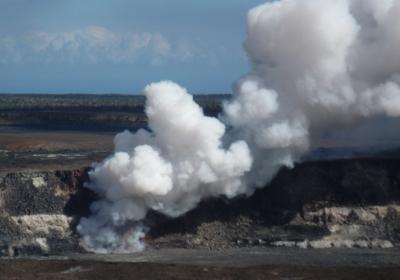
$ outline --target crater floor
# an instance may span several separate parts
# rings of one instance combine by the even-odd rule
[[[29,280],[56,279],[153,279],[277,279],[283,280],[318,279],[330,280],[343,279],[361,279],[365,280],[380,279],[400,279],[400,252],[396,249],[385,250],[337,249],[311,250],[287,249],[272,248],[266,249],[254,248],[252,249],[231,249],[220,251],[177,249],[147,250],[141,253],[125,255],[71,255],[67,256],[15,259],[0,259],[0,279],[25,279]]]
[[[87,173],[92,163],[103,159],[112,152],[112,141],[115,133],[125,128],[133,129],[145,126],[141,104],[132,103],[129,108],[107,107],[109,114],[105,116],[102,108],[87,110],[92,105],[78,104],[74,110],[64,108],[65,99],[56,107],[35,109],[37,105],[27,108],[0,108],[0,255],[13,257],[0,259],[0,279],[170,279],[365,279],[400,279],[400,159],[398,151],[368,158],[363,154],[351,159],[353,150],[332,145],[324,146],[310,155],[305,163],[297,165],[294,169],[282,169],[268,187],[261,189],[250,199],[241,197],[231,201],[219,198],[203,202],[195,209],[177,219],[169,219],[152,212],[146,222],[151,228],[146,239],[148,249],[144,252],[126,255],[104,255],[82,254],[75,226],[80,217],[87,215],[90,203],[96,199],[95,195],[83,187],[88,178]],[[207,111],[209,115],[217,115],[220,109],[217,101],[211,100]],[[49,126],[55,118],[59,129]]]

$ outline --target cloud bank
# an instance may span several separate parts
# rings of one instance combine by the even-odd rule
[[[201,199],[223,195],[230,198],[240,194],[251,195],[257,187],[264,187],[282,166],[290,167],[308,151],[314,140],[312,136],[314,131],[329,130],[343,125],[356,124],[376,115],[400,116],[400,59],[396,51],[400,46],[400,2],[393,0],[281,0],[263,4],[251,10],[248,14],[245,48],[253,65],[252,71],[237,82],[232,100],[224,104],[224,113],[220,119],[206,117],[185,89],[171,82],[162,82],[146,87],[146,113],[149,118],[150,131],[141,130],[135,133],[125,132],[115,136],[115,153],[103,162],[97,165],[91,175],[91,188],[103,198],[91,206],[92,216],[82,219],[78,228],[86,248],[96,252],[122,252],[140,250],[144,245],[141,241],[145,230],[143,222],[149,209],[171,216],[181,215],[196,206]]]
[[[173,42],[160,33],[142,32],[114,32],[102,26],[89,26],[84,28],[63,32],[34,32],[19,36],[4,36],[0,38],[0,64],[7,64],[39,63],[56,64],[64,63],[73,64],[94,64],[101,63],[128,64],[144,58],[155,64],[162,62],[164,60],[171,59],[184,61],[187,57],[191,55],[191,48],[186,44],[184,45],[179,42]]]

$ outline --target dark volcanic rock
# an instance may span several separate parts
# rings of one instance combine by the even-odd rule
[[[78,170],[66,171],[28,171],[13,173],[4,173],[0,175],[0,249],[3,254],[11,255],[49,253],[60,253],[65,251],[78,250],[78,238],[74,231],[74,226],[80,217],[89,213],[89,206],[96,196],[82,185],[88,178],[87,167]]]
[[[258,190],[250,197],[239,197],[233,200],[222,198],[214,198],[201,202],[199,206],[180,218],[172,219],[151,211],[145,222],[151,227],[146,239],[150,247],[182,247],[220,249],[231,247],[254,246],[295,246],[303,248],[348,247],[390,247],[400,242],[400,158],[377,158],[375,159],[360,159],[305,162],[297,165],[292,169],[282,168],[273,181],[266,187]],[[70,171],[31,171],[2,173],[0,178],[0,248],[3,254],[12,255],[46,253],[55,254],[66,251],[80,250],[78,237],[75,232],[75,226],[79,218],[88,214],[90,203],[96,199],[95,195],[83,186],[88,179],[87,168]]]
[[[88,180],[87,167],[79,170],[65,171],[37,171],[31,172],[27,171],[15,173],[7,173],[0,175],[1,206],[2,212],[11,215],[54,214],[66,214],[72,216],[81,215],[88,212],[88,203],[92,194],[89,190],[83,187],[84,182]]]
[[[156,221],[150,232],[157,245],[166,243],[166,236],[171,235],[173,239],[176,234],[189,234],[187,238],[187,246],[205,245],[215,247],[209,240],[220,238],[221,234],[229,237],[228,244],[271,244],[277,241],[293,241],[288,246],[307,240],[326,240],[326,247],[335,246],[332,242],[337,242],[336,246],[341,246],[340,241],[355,240],[368,240],[367,246],[373,246],[370,240],[389,240],[395,243],[399,242],[400,220],[400,209],[398,205],[400,201],[400,159],[394,158],[379,159],[355,159],[298,163],[293,169],[282,168],[273,181],[267,187],[257,190],[251,198],[241,197],[230,201],[222,199],[210,199],[201,203],[197,208],[177,219],[160,218],[156,215],[152,218]],[[207,223],[217,234],[210,238],[209,232],[204,234],[204,228]],[[246,217],[250,222],[245,230],[240,225],[240,217]],[[308,242],[299,246],[309,246]],[[220,246],[226,246],[226,240]],[[221,224],[215,224],[217,220]]]
[[[57,130],[75,130],[110,131],[117,132],[127,129],[133,130],[147,127],[147,118],[144,112],[145,98],[141,95],[96,95],[92,94],[84,95],[48,95],[27,94],[11,95],[4,95],[0,94],[0,125],[27,128],[33,128]],[[206,115],[217,116],[221,111],[221,102],[229,97],[229,95],[212,95],[201,95],[193,97],[201,105]]]

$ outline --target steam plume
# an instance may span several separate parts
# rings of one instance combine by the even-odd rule
[[[171,216],[177,216],[193,208],[203,197],[224,195],[232,197],[245,191],[241,178],[250,169],[252,160],[247,144],[243,141],[236,141],[224,149],[222,139],[225,132],[225,125],[217,119],[204,116],[202,110],[185,90],[171,81],[148,85],[144,91],[147,99],[146,110],[152,134],[142,129],[134,134],[126,131],[114,137],[116,153],[102,163],[91,173],[92,183],[91,187],[105,198],[91,206],[96,216],[82,220],[78,230],[84,235],[85,244],[93,249],[103,249],[122,252],[141,248],[138,238],[142,237],[140,225],[136,224],[134,238],[123,239],[121,234],[116,231],[128,223],[137,222],[144,218],[149,208]]]
[[[266,3],[249,11],[247,20],[248,30],[245,48],[253,65],[253,70],[237,82],[232,100],[224,104],[224,115],[219,119],[206,117],[186,90],[171,82],[164,82],[148,85],[144,91],[147,99],[146,108],[151,132],[140,130],[136,133],[124,132],[115,136],[115,154],[98,165],[91,174],[91,188],[104,198],[91,206],[93,216],[81,220],[78,230],[82,234],[84,244],[89,250],[123,252],[143,249],[143,229],[141,222],[150,208],[170,216],[178,216],[195,207],[200,200],[207,197],[224,195],[230,198],[240,194],[251,194],[255,188],[264,186],[275,174],[281,166],[291,166],[312,146],[314,131],[362,121],[374,115],[385,115],[396,117],[400,115],[400,57],[397,52],[400,48],[400,2],[395,0],[282,0]]]

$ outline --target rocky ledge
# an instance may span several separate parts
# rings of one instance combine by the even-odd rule
[[[94,194],[84,187],[84,182],[88,180],[88,167],[69,171],[50,170],[42,171],[35,171],[7,172],[0,174],[0,255],[14,256],[18,255],[43,254],[59,254],[80,251],[79,239],[75,231],[75,226],[81,215],[87,215],[90,202],[94,200]]]
[[[215,250],[233,247],[268,246],[279,246],[304,248],[357,247],[388,248],[400,245],[400,158],[387,158],[334,160],[328,161],[311,161],[298,164],[292,169],[283,168],[269,185],[259,190],[251,197],[240,197],[234,200],[228,200],[224,198],[212,199],[203,202],[195,209],[176,219],[172,219],[155,213],[150,213],[146,222],[151,227],[146,237],[147,245],[154,248],[207,248]],[[82,252],[75,229],[77,223],[82,216],[88,215],[90,203],[96,199],[95,195],[83,186],[88,179],[88,167],[72,170],[57,170],[6,172],[0,173],[0,255],[11,256],[37,254],[64,254],[70,252]]]

